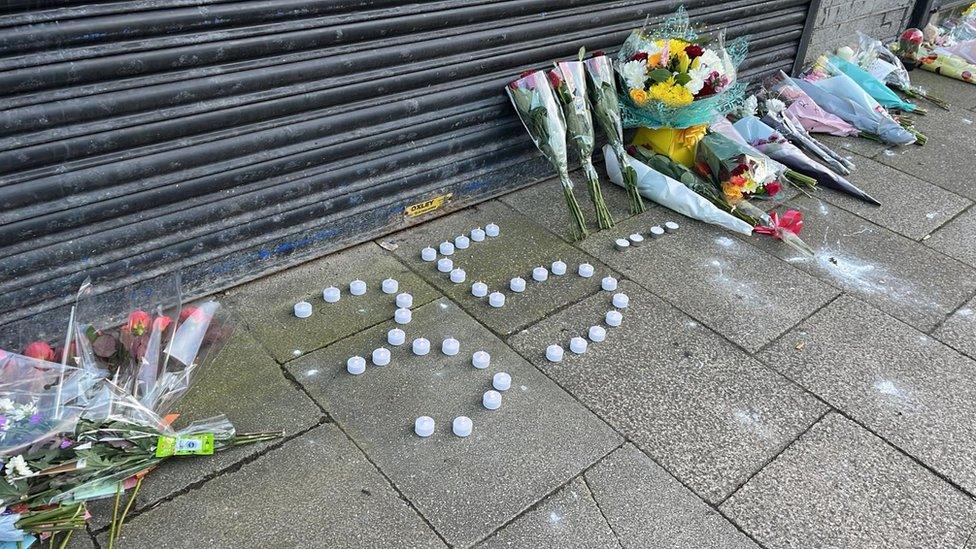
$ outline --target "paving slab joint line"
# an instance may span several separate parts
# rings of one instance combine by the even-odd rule
[[[92,531],[89,524],[86,522],[84,529],[84,531],[90,539],[94,548],[95,549],[101,549],[101,546],[97,539],[96,535]],[[78,533],[74,534],[78,536]]]
[[[952,222],[966,214],[974,207],[974,203],[972,199],[956,194],[971,203],[957,213],[940,224],[918,240],[919,242],[924,244],[924,241],[933,234]],[[935,251],[939,252],[939,250],[926,245],[926,247]]]
[[[494,530],[471,544],[472,547],[482,543],[506,528],[527,513],[539,508],[547,499],[566,487],[577,478],[582,478],[585,484],[585,473],[590,470],[614,452],[622,448],[629,442],[625,439],[623,442],[607,451],[606,453],[595,460],[576,475],[571,477],[548,492],[535,501],[531,503],[500,525]]]
[[[818,313],[832,304],[842,296],[846,295],[853,298],[857,299],[856,296],[849,294],[842,289],[837,288],[841,291],[835,296],[790,326],[785,330],[766,343],[759,347],[756,351],[751,353],[744,349],[747,354],[754,358],[761,354],[775,343]]]
[[[774,461],[780,457],[784,452],[812,429],[816,425],[822,421],[829,413],[835,411],[833,407],[828,407],[828,409],[824,412],[814,421],[800,432],[791,440],[784,445],[781,449],[768,459],[757,469],[752,473],[730,493],[720,501],[713,505],[714,509],[721,514],[720,507],[732,497],[737,492]]]
[[[174,492],[140,507],[136,505],[130,511],[126,518],[128,524],[133,519],[165,503],[169,502],[198,489],[217,477],[237,472],[245,466],[273,451],[323,425],[331,423],[327,418],[321,417],[317,423],[292,435],[284,437],[276,442],[225,467],[209,473],[202,478],[189,484]],[[112,526],[109,524],[90,533],[93,537],[105,532]]]
[[[962,309],[966,308],[968,303],[976,297],[976,292],[973,292],[973,294],[965,298],[965,300],[957,307],[946,315],[942,320],[937,323],[927,332],[923,332],[930,336],[934,337],[932,334],[938,330],[953,316]],[[951,347],[953,346],[946,344]]]
[[[418,517],[434,534],[446,547],[453,547],[441,534],[425,516],[421,513],[392,480],[354,439],[350,436],[339,422],[332,423],[362,455],[367,462],[380,474],[390,487],[409,509],[413,511]]]
[[[613,534],[617,542],[618,546],[622,549],[624,546],[622,540],[605,513],[595,493],[586,478],[585,472],[580,475],[585,486],[606,524]]]

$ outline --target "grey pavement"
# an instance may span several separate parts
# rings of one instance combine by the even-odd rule
[[[951,548],[976,547],[976,426],[976,165],[976,87],[916,70],[914,81],[952,101],[953,109],[915,118],[930,143],[896,150],[861,139],[824,139],[858,163],[851,179],[884,202],[877,208],[828,190],[787,194],[766,208],[795,207],[806,215],[803,237],[818,253],[811,259],[766,236],[741,237],[649,204],[648,212],[631,217],[622,190],[605,183],[605,195],[618,225],[575,244],[567,239],[565,205],[557,182],[550,180],[232,289],[221,296],[241,319],[233,341],[176,409],[184,423],[224,412],[243,431],[283,430],[284,438],[203,459],[171,459],[149,475],[122,532],[120,547],[402,547]],[[459,285],[420,257],[420,249],[495,222],[502,232],[451,256],[467,278]],[[390,276],[415,297],[403,347],[385,343],[395,308],[394,297],[379,291],[380,281]],[[680,230],[622,253],[613,249],[612,240],[670,220],[679,221]],[[71,547],[105,547],[112,504],[94,503],[90,534],[78,534]],[[498,410],[486,410],[481,403],[495,372],[513,376]],[[607,337],[578,355],[568,350],[571,338],[586,335],[591,325],[605,328]],[[506,306],[497,309],[470,294],[475,280],[505,294]],[[629,296],[620,327],[607,326],[605,316],[617,291]],[[533,282],[532,268],[565,260],[569,273]],[[435,433],[427,439],[413,434],[413,421],[423,414],[435,418]],[[470,416],[474,431],[465,439],[451,433],[451,421],[459,415]],[[301,298],[314,304],[311,319],[295,319],[290,307]],[[364,374],[347,374],[345,361],[355,354],[367,358]],[[378,367],[368,359],[377,347],[391,350],[391,364]],[[410,342],[420,336],[431,341],[430,355],[413,355]],[[340,303],[324,303],[321,291],[332,284],[343,289]],[[460,340],[460,353],[446,356],[439,348],[446,336]],[[544,349],[554,343],[566,349],[561,363],[547,361]],[[368,283],[366,296],[349,296],[348,283],[358,277]],[[477,349],[492,355],[486,370],[470,364]],[[593,221],[586,188],[574,173],[584,210]],[[619,279],[616,292],[600,289],[605,275]],[[528,282],[521,294],[507,287],[516,275]],[[592,279],[575,274],[584,261],[596,270]]]

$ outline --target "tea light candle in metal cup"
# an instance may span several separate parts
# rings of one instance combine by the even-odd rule
[[[483,405],[485,409],[492,410],[496,410],[501,406],[501,402],[502,398],[500,392],[493,390],[487,390],[483,395]]]
[[[471,291],[472,295],[479,298],[484,297],[488,294],[488,287],[485,283],[481,282],[476,282],[472,284]]]
[[[433,434],[435,429],[435,423],[434,419],[428,416],[421,416],[416,418],[414,428],[415,434],[423,438],[427,438]]]
[[[533,269],[532,276],[533,280],[540,282],[546,281],[549,275],[549,271],[544,267],[540,266]]]
[[[668,221],[664,224],[664,228],[666,232],[671,233],[675,232],[680,228],[679,224],[673,221]]]
[[[594,325],[589,328],[588,336],[591,341],[599,343],[606,339],[606,329],[598,325]]]
[[[583,354],[587,349],[588,344],[585,338],[579,337],[575,337],[570,340],[570,349],[573,353],[578,354]]]
[[[397,295],[395,299],[396,306],[400,308],[411,308],[413,305],[413,298],[411,294],[405,292]]]
[[[293,306],[295,316],[302,319],[310,317],[312,314],[312,306],[309,302],[303,301],[299,301]]]
[[[489,367],[491,358],[489,353],[483,350],[479,350],[472,354],[472,365],[476,368],[481,369],[485,369]]]
[[[437,268],[439,272],[445,273],[449,273],[454,267],[453,261],[449,258],[442,258],[437,261]]]
[[[412,343],[412,351],[415,355],[420,356],[427,355],[430,351],[430,341],[425,338],[415,338]]]
[[[366,366],[366,361],[363,357],[357,356],[352,356],[347,361],[347,372],[353,375],[359,375],[365,372]]]
[[[454,240],[454,244],[455,248],[461,250],[469,248],[471,241],[467,236],[463,235],[458,235]]]
[[[526,282],[523,278],[519,277],[513,277],[510,282],[510,289],[515,292],[520,293],[525,291],[526,286]]]
[[[394,317],[395,323],[403,325],[408,324],[412,319],[412,313],[410,309],[406,308],[398,308],[395,312]]]
[[[466,416],[457,416],[452,423],[452,431],[456,436],[464,438],[471,434],[473,427],[471,419]]]
[[[485,226],[485,233],[490,237],[496,237],[500,235],[500,227],[494,223],[490,223]]]
[[[625,238],[617,238],[614,242],[614,247],[619,251],[627,251],[630,247],[630,241]]]
[[[442,352],[446,355],[451,356],[457,355],[459,353],[460,345],[458,340],[454,338],[447,338],[443,340],[441,348]]]
[[[437,250],[431,247],[426,247],[421,250],[421,256],[422,260],[428,262],[432,262],[436,260],[437,256]]]
[[[505,295],[500,292],[492,292],[489,296],[489,302],[490,306],[497,308],[502,308],[505,304]]]
[[[554,344],[551,345],[546,348],[546,358],[551,362],[561,362],[563,358],[564,352],[563,348],[560,345]]]
[[[594,267],[588,263],[584,263],[579,266],[578,271],[579,276],[586,278],[591,278],[594,274]]]
[[[395,346],[401,346],[405,341],[405,333],[402,329],[394,328],[389,330],[387,336],[387,340],[388,344]]]
[[[470,230],[470,240],[476,242],[480,242],[484,241],[486,237],[486,233],[481,227]]]
[[[366,282],[357,279],[349,283],[349,288],[350,294],[356,296],[360,296],[365,294],[367,290]]]
[[[455,253],[455,248],[454,244],[448,241],[443,241],[445,242],[440,243],[438,248],[441,255],[449,256]]]
[[[551,267],[551,271],[553,275],[560,276],[565,275],[567,271],[567,264],[561,260],[557,260],[552,263]]]
[[[323,298],[325,302],[331,303],[335,303],[339,301],[341,297],[341,293],[340,289],[334,286],[327,287],[323,291]]]
[[[628,236],[628,240],[632,247],[636,247],[641,246],[645,240],[643,236],[637,233],[635,233]]]
[[[385,366],[389,364],[391,360],[391,354],[389,350],[383,347],[380,347],[373,350],[371,356],[372,362],[377,366]]]
[[[659,238],[664,235],[665,232],[663,228],[659,226],[652,226],[650,229],[650,234],[652,238]]]
[[[613,306],[619,309],[626,309],[629,305],[629,298],[626,294],[622,293],[618,293],[613,295],[612,300]]]
[[[398,281],[392,278],[388,278],[382,281],[382,289],[383,293],[388,294],[397,294],[399,287]]]
[[[492,381],[492,385],[496,390],[501,391],[507,391],[511,386],[512,379],[510,375],[506,372],[497,372],[493,377]]]
[[[466,279],[466,273],[463,269],[459,268],[454,268],[450,273],[450,278],[451,282],[458,284],[463,283]]]
[[[605,291],[613,291],[617,289],[618,283],[617,279],[611,276],[606,276],[601,281],[601,288]]]
[[[619,327],[622,322],[622,315],[619,311],[611,310],[606,313],[605,320],[607,324],[612,327]]]

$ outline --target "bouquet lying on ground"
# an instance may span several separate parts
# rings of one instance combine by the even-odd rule
[[[791,117],[786,114],[786,106],[782,101],[772,98],[763,102],[766,113],[763,117],[764,122],[779,132],[788,139],[816,156],[837,174],[848,175],[854,167],[854,163],[835,152],[826,145],[814,138],[803,126],[799,124]]]
[[[691,24],[683,6],[660,26],[649,31],[642,29],[633,31],[618,53],[617,69],[625,91],[622,101],[625,127],[640,128],[634,138],[634,144],[648,146],[690,167],[694,161],[694,146],[703,137],[708,123],[718,114],[728,113],[742,98],[744,85],[737,82],[737,67],[744,60],[747,50],[746,42],[741,39],[725,44],[723,33],[707,37],[701,37]]]
[[[721,189],[729,203],[736,207],[751,207],[745,212],[757,218],[762,222],[754,229],[762,234],[767,234],[783,241],[804,254],[814,255],[812,249],[798,237],[802,225],[802,213],[791,210],[781,219],[775,214],[767,215],[762,210],[750,206],[748,199],[753,197],[760,198],[773,197],[781,190],[781,186],[771,165],[762,158],[756,156],[747,148],[720,134],[709,132],[698,144],[695,167],[699,174],[711,180]]]
[[[734,123],[734,127],[745,140],[765,154],[778,161],[815,179],[821,185],[841,191],[873,204],[880,205],[878,201],[842,177],[818,164],[805,155],[802,151],[787,140],[778,132],[758,118],[749,116],[742,118]]]
[[[566,137],[566,121],[553,93],[550,83],[544,71],[528,71],[507,86],[506,90],[525,128],[538,149],[555,169],[562,185],[571,220],[571,235],[574,240],[580,240],[587,235],[586,223],[573,190],[573,182],[569,179]]]
[[[915,143],[916,137],[890,116],[884,108],[844,73],[829,76],[821,72],[808,74],[804,79],[793,80],[806,94],[825,110],[848,122],[859,130],[861,136],[871,138],[887,144],[904,145]]]
[[[823,109],[790,77],[783,70],[768,78],[765,83],[764,96],[767,100],[775,98],[783,102],[786,107],[784,114],[801,126],[809,133],[818,133],[846,137],[859,135],[859,130],[843,119]]]
[[[584,61],[589,83],[589,91],[594,115],[607,137],[608,142],[617,159],[618,164],[623,167],[622,174],[625,188],[629,197],[630,213],[635,215],[646,210],[637,187],[637,176],[635,170],[628,163],[623,142],[623,127],[612,62],[604,53],[598,51]]]
[[[843,73],[853,80],[866,92],[880,104],[888,110],[897,110],[911,113],[926,114],[925,110],[912,103],[902,99],[881,80],[856,64],[837,56],[828,57],[824,67],[833,74]]]
[[[859,41],[857,50],[850,61],[855,62],[864,70],[880,80],[890,87],[910,97],[918,99],[925,99],[944,109],[949,110],[949,104],[943,99],[928,93],[925,89],[912,85],[909,73],[899,58],[881,42],[865,34],[858,32]]]
[[[587,95],[586,74],[585,65],[581,61],[557,62],[555,68],[548,73],[557,99],[563,110],[568,136],[575,145],[581,161],[583,171],[587,180],[588,190],[596,212],[599,228],[604,229],[614,227],[614,222],[605,202],[600,186],[599,177],[592,163],[592,154],[595,147],[595,136],[589,101]]]

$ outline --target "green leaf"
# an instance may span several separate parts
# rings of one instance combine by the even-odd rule
[[[586,49],[585,51],[585,46],[582,46],[579,51],[578,54],[578,60],[582,62],[585,57],[585,55]]]
[[[687,73],[679,73],[675,78],[676,84],[683,86],[689,82],[690,82],[691,78]]]
[[[656,83],[664,82],[670,78],[672,74],[668,69],[659,68],[654,70],[649,73],[648,77]]]

